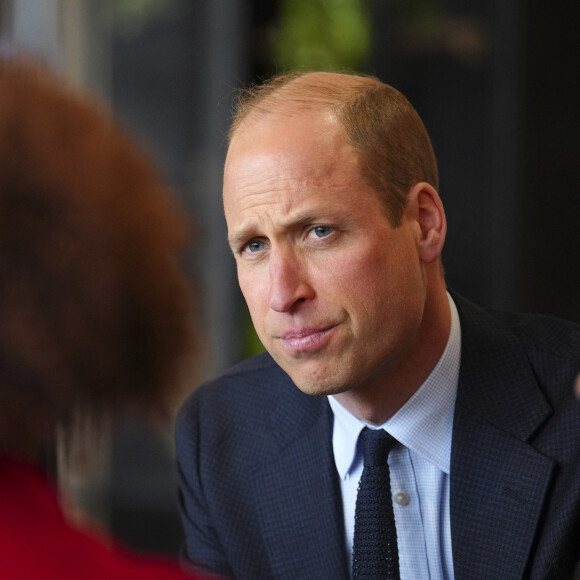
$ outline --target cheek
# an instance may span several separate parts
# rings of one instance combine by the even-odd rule
[[[332,283],[327,285],[335,301],[341,302],[346,309],[351,311],[351,316],[358,317],[360,323],[376,327],[399,317],[405,318],[407,309],[415,309],[415,304],[421,302],[424,289],[422,269],[416,253],[405,247],[398,247],[387,253],[383,248],[375,248],[366,252],[335,263],[333,268]]]
[[[387,281],[389,268],[386,263],[385,257],[379,252],[370,251],[363,254],[358,253],[333,261],[326,272],[325,286],[337,294],[346,297],[350,296],[355,300],[364,302],[368,296],[382,289]]]

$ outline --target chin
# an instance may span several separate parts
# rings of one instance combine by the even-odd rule
[[[329,382],[328,379],[321,381],[316,381],[311,378],[306,379],[302,379],[299,377],[293,377],[290,373],[290,376],[299,390],[306,394],[322,396],[327,395],[336,395],[349,390],[350,386],[346,386],[341,383],[337,383]]]
[[[329,369],[334,370],[340,370],[331,364],[327,362],[321,365],[319,361],[309,361],[305,360],[299,361],[294,360],[290,361],[282,357],[274,357],[278,364],[288,375],[301,392],[310,395],[318,395],[318,396],[339,394],[348,390],[352,387],[352,383],[348,380],[351,373],[329,372]]]

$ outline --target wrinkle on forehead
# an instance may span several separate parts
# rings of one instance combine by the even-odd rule
[[[224,207],[230,232],[235,239],[239,238],[238,232],[245,231],[249,232],[267,221],[272,225],[274,219],[279,227],[284,227],[290,223],[305,222],[323,208],[313,208],[310,192],[321,190],[331,194],[323,202],[327,206],[332,204],[332,189],[347,189],[349,180],[356,180],[359,172],[351,170],[358,165],[358,159],[353,149],[344,141],[333,120],[323,119],[319,115],[297,129],[290,118],[275,122],[264,120],[255,125],[241,129],[235,136],[230,146],[224,172]]]
[[[251,144],[246,154],[242,143],[239,151],[235,151],[235,160],[228,157],[224,174],[226,189],[231,189],[244,196],[250,189],[256,192],[274,193],[278,191],[299,190],[324,184],[328,181],[328,176],[343,168],[345,164],[344,152],[348,151],[347,165],[358,166],[358,157],[351,147],[337,137],[335,141],[330,143],[321,141],[317,144],[316,151],[299,149],[295,143],[291,150],[291,156],[282,154],[280,145],[273,151],[266,148],[259,150],[253,149]],[[337,159],[339,152],[342,157],[342,164],[338,166]]]
[[[254,168],[244,168],[236,173],[235,182],[235,187],[228,195],[224,195],[224,204],[234,206],[236,213],[243,214],[249,212],[259,212],[266,208],[274,208],[275,213],[284,215],[289,212],[299,194],[307,188],[310,180],[306,179],[300,183],[295,179],[290,177],[288,172],[280,167],[269,169],[258,163]]]
[[[281,183],[277,182],[280,187],[277,194],[271,190],[251,191],[246,195],[236,199],[229,225],[231,231],[228,237],[230,243],[241,242],[255,234],[266,229],[274,231],[281,231],[291,227],[299,225],[313,219],[313,211],[301,211],[301,200],[308,202],[294,187],[288,188],[282,187]]]

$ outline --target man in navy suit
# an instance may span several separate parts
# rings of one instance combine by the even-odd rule
[[[363,467],[358,436],[364,427],[385,429],[397,442],[388,459],[402,579],[559,579],[571,574],[578,555],[577,528],[580,497],[574,452],[580,427],[580,413],[571,387],[580,363],[580,328],[570,323],[542,317],[489,313],[446,289],[440,257],[446,235],[446,217],[438,194],[437,169],[431,144],[420,117],[401,93],[373,78],[328,73],[287,74],[249,91],[240,101],[230,134],[223,192],[229,242],[237,263],[239,281],[257,332],[268,352],[236,366],[222,377],[198,388],[182,407],[177,426],[181,510],[186,533],[185,557],[193,563],[237,579],[337,580],[350,578],[357,487]]]

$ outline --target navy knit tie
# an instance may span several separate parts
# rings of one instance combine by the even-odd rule
[[[399,580],[399,563],[396,531],[391,494],[388,454],[397,441],[383,429],[373,430],[365,428],[360,435],[364,457],[364,467],[359,486],[356,503],[353,551],[353,580]]]

